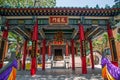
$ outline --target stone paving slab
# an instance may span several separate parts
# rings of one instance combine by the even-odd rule
[[[86,74],[82,74],[81,72],[81,68],[76,68],[75,71],[73,71],[70,69],[47,69],[44,71],[43,71],[40,69],[38,69],[36,74],[33,78],[32,76],[31,78],[30,71],[18,71],[17,75],[17,79],[15,80],[103,80],[101,76],[101,70],[100,66],[96,66],[94,70],[92,70],[92,69],[88,67],[88,73]]]

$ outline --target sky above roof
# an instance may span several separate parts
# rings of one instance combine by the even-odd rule
[[[106,3],[107,4],[111,7],[113,7],[111,6],[115,4],[114,1],[115,0],[56,0],[56,6],[59,7],[85,7],[87,5],[90,7],[95,7],[98,3],[99,7],[105,7]]]

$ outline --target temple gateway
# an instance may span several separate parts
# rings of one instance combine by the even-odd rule
[[[77,59],[80,64],[79,64],[82,68],[82,74],[87,74],[87,70],[86,51],[86,47],[87,43],[89,43],[91,56],[90,57],[92,69],[94,69],[94,64],[92,44],[92,40],[104,32],[108,32],[109,42],[112,58],[112,62],[114,65],[118,65],[118,58],[116,49],[115,44],[115,42],[112,31],[112,28],[116,28],[112,21],[119,20],[120,20],[120,8],[103,9],[103,8],[99,9],[93,8],[46,8],[0,8],[0,19],[2,20],[2,23],[1,27],[3,35],[2,36],[0,50],[0,67],[2,68],[5,55],[5,51],[7,46],[8,39],[8,32],[12,32],[19,35],[23,37],[24,41],[24,46],[22,64],[22,68],[24,71],[26,63],[26,59],[28,55],[31,60],[31,75],[33,75],[36,73],[37,67],[36,65],[39,63],[41,64],[42,70],[45,70],[47,66],[45,65],[49,64],[51,69],[52,68],[71,68],[73,71],[77,67],[76,62],[76,56],[80,57]],[[31,48],[26,45],[29,43],[30,40],[32,43]],[[39,59],[37,59],[37,55],[40,55]]]

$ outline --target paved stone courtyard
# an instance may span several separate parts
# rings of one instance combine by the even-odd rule
[[[101,66],[100,65],[96,65],[94,70],[93,70],[89,67],[86,69],[88,70],[88,74],[82,74],[81,72],[81,68],[76,68],[75,71],[73,71],[70,69],[47,69],[44,71],[43,71],[40,69],[37,70],[37,72],[36,76],[32,77],[31,78],[30,71],[18,71],[17,74],[17,80],[103,80],[101,76]]]

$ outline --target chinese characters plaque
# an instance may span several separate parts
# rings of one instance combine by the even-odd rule
[[[68,24],[68,17],[66,16],[50,16],[49,19],[49,23],[52,24],[60,24],[64,25]]]

